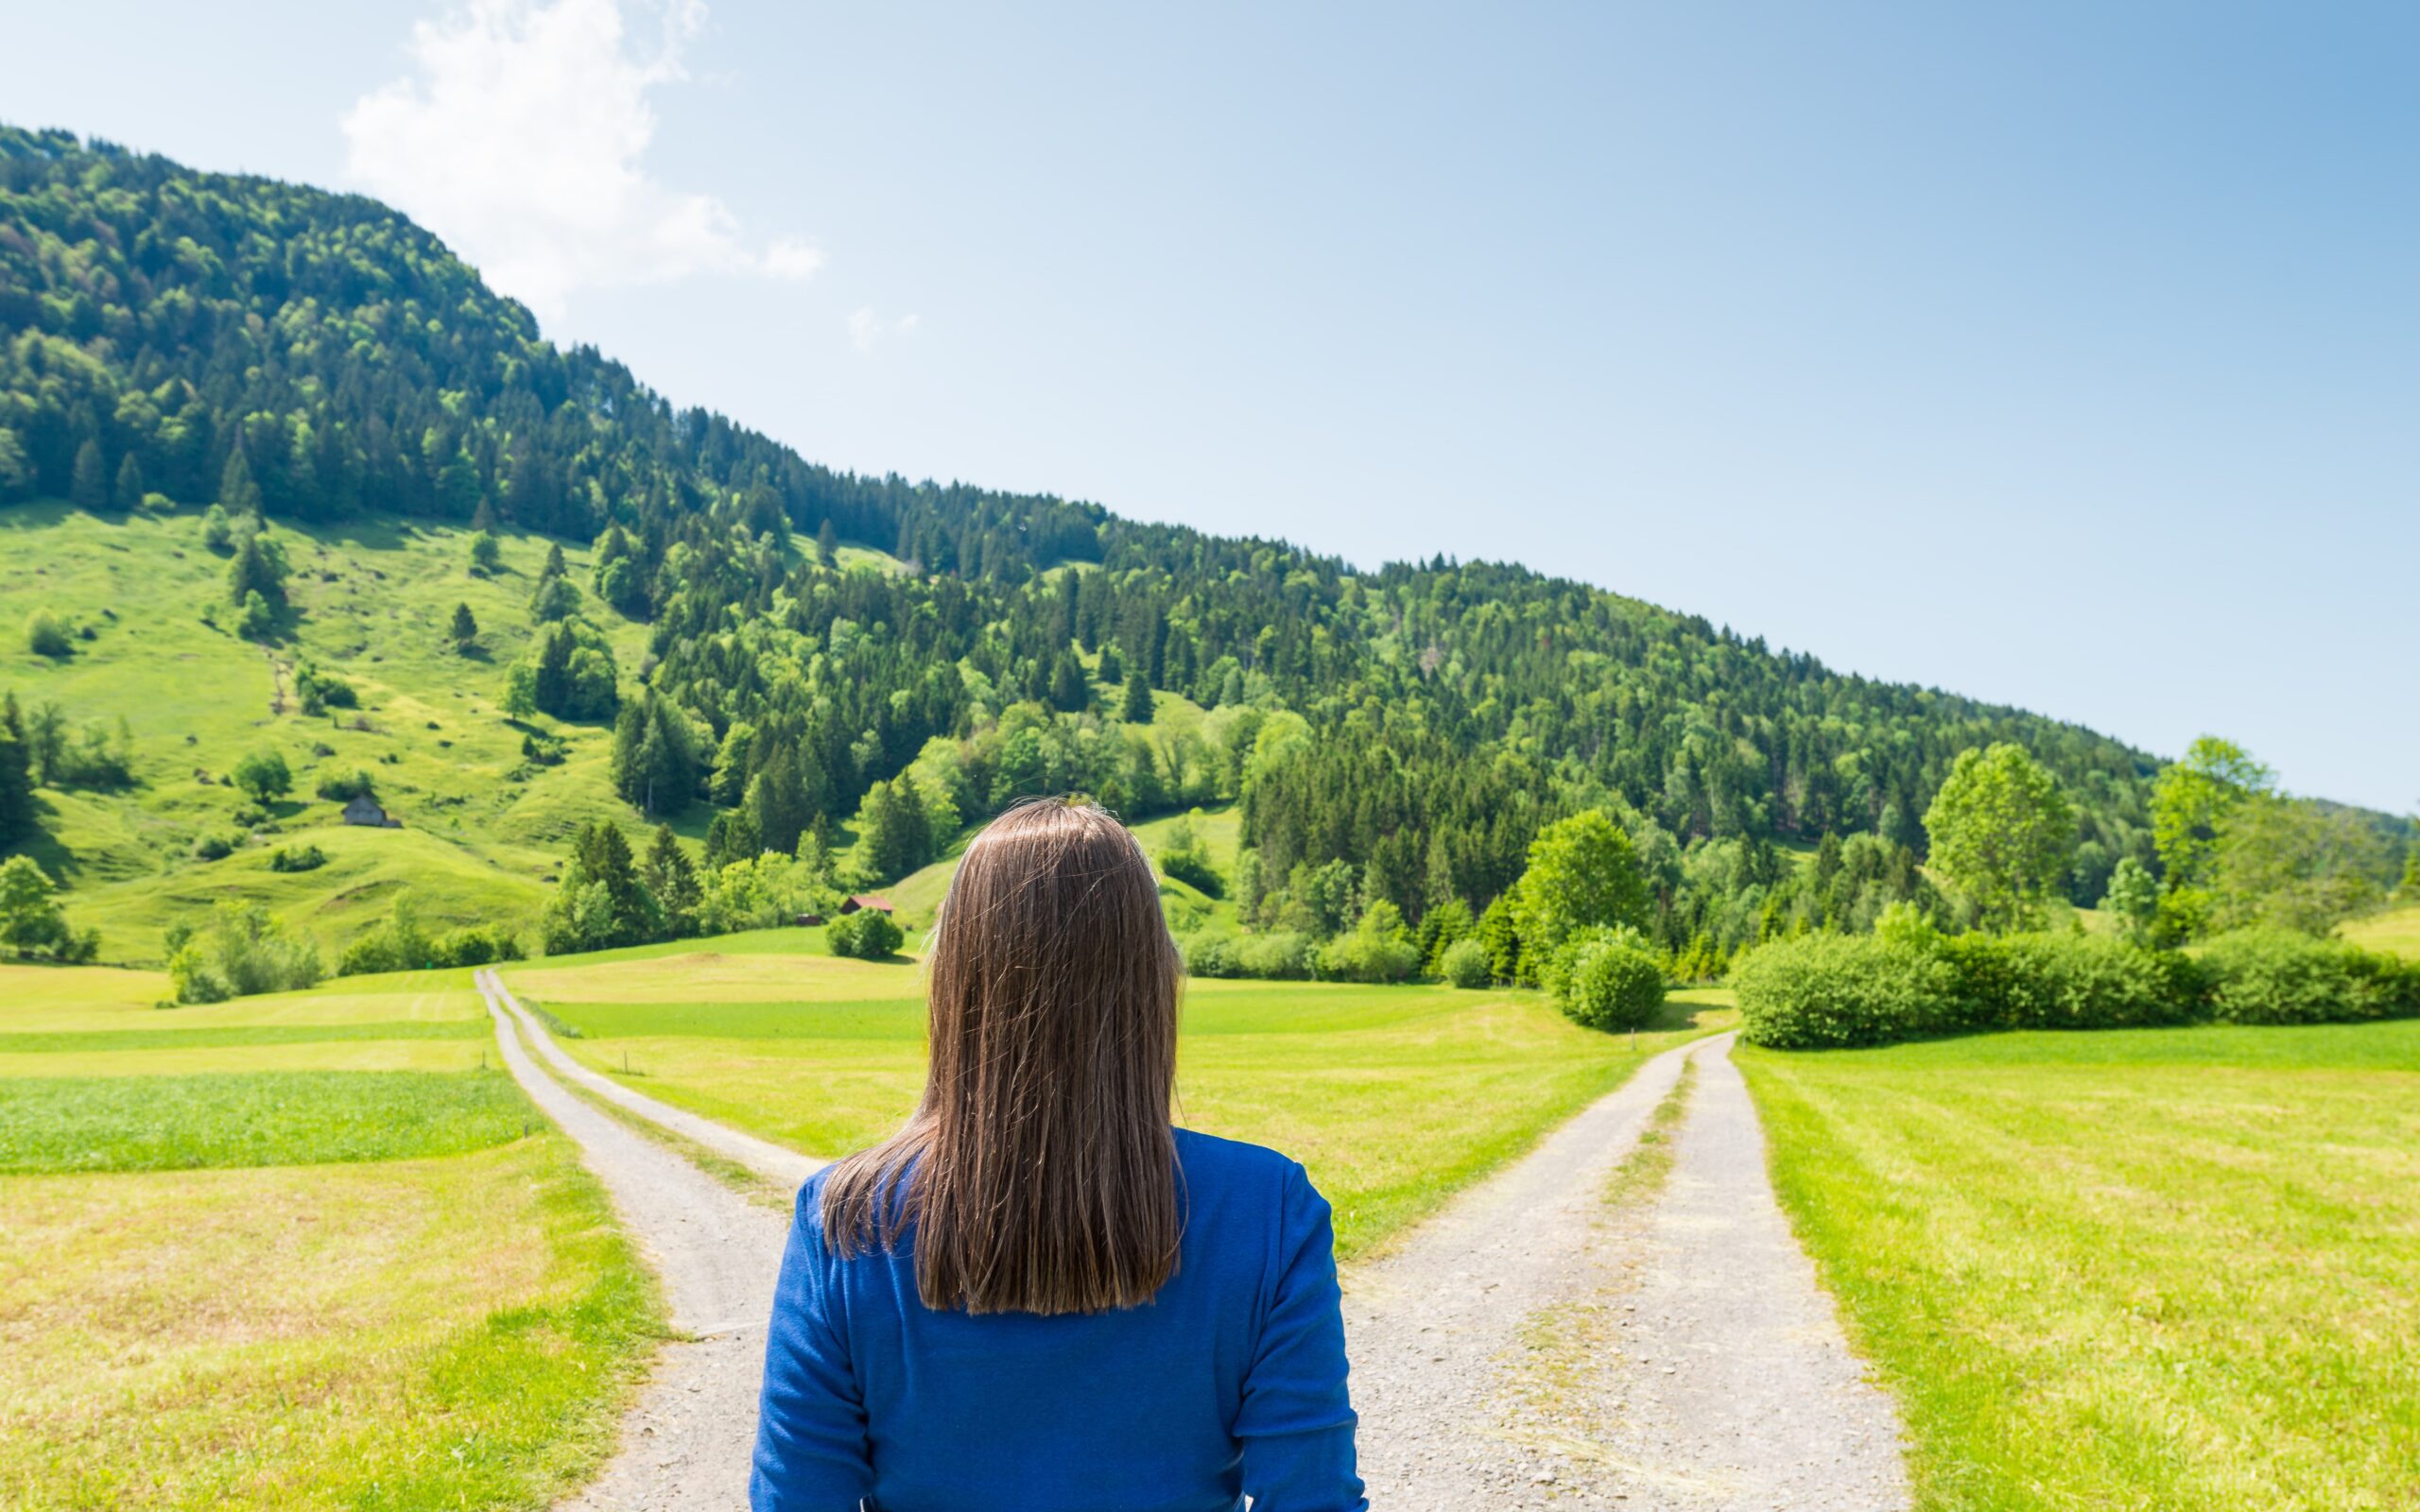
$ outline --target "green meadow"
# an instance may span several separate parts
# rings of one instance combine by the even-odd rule
[[[1199,980],[1187,987],[1180,1045],[1179,1118],[1193,1128],[1277,1146],[1304,1161],[1335,1208],[1340,1253],[1365,1256],[1461,1186],[1530,1147],[1545,1131],[1624,1080],[1646,1057],[1730,1022],[1722,993],[1678,994],[1654,1030],[1631,1040],[1577,1029],[1533,992]],[[564,1041],[575,1057],[649,1094],[812,1154],[835,1156],[881,1139],[911,1110],[925,1074],[923,982],[914,962],[862,962],[698,949],[568,964],[528,963],[503,969],[508,986],[573,1032]]]
[[[485,1010],[465,971],[347,980],[337,989],[160,1011],[154,973],[0,965],[0,1504],[13,1508],[525,1507],[543,1505],[582,1478],[608,1452],[618,1409],[663,1323],[654,1287],[571,1146],[494,1066]]]
[[[610,730],[538,718],[522,727],[498,710],[507,669],[530,638],[527,604],[549,542],[538,537],[504,536],[502,570],[485,577],[470,572],[466,531],[371,522],[315,529],[281,524],[296,613],[289,637],[268,647],[238,638],[226,601],[224,558],[202,546],[199,511],[97,516],[50,503],[0,510],[0,690],[13,690],[26,710],[55,701],[73,728],[128,720],[139,785],[127,794],[43,788],[41,836],[28,850],[69,891],[64,901],[78,926],[99,926],[109,960],[157,961],[164,929],[227,898],[261,902],[334,952],[408,886],[426,919],[441,926],[534,916],[575,829],[600,816],[637,825],[607,785]],[[296,780],[254,836],[216,862],[195,853],[206,838],[244,839],[234,815],[248,801],[226,779],[239,759],[260,748],[282,753]],[[364,770],[403,829],[349,828],[318,784]],[[360,705],[307,718],[298,709],[294,679],[304,662],[352,682]],[[32,653],[18,627],[45,608],[76,626],[71,654],[60,661]],[[468,603],[482,631],[473,655],[457,654],[444,632],[456,604]],[[626,667],[644,655],[645,627],[600,614]],[[302,873],[270,870],[272,849],[317,845],[327,864]],[[532,728],[563,740],[560,765],[527,764],[521,742]],[[586,550],[566,548],[572,577],[584,582]]]
[[[1928,1512],[2401,1508],[2420,1499],[2420,1022],[2350,1025],[2006,1034],[1853,1052],[1737,1052],[1767,1126],[1780,1196],[1841,1306],[1852,1338],[1903,1404],[1920,1506]]]

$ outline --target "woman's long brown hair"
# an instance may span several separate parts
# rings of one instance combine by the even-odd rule
[[[929,991],[930,1065],[923,1099],[907,1126],[882,1144],[842,1160],[827,1177],[821,1207],[827,1240],[842,1257],[892,1247],[910,1228],[920,1296],[927,1307],[972,1312],[1094,1313],[1149,1301],[1174,1271],[1182,1224],[1170,1119],[1181,964],[1162,914],[1154,876],[1133,835],[1094,805],[1047,799],[1010,808],[971,843],[952,882],[931,941]]]

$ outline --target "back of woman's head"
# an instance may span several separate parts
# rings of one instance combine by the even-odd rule
[[[1092,804],[1049,799],[1022,803],[997,817],[966,850],[929,942],[930,1070],[923,1100],[908,1125],[886,1143],[845,1160],[827,1177],[821,1209],[827,1239],[844,1256],[890,1246],[909,1230],[924,1303],[976,1312],[1088,1313],[1146,1302],[1173,1272],[1181,1227],[1170,1119],[1180,964],[1159,907],[1156,881],[1133,835]]]

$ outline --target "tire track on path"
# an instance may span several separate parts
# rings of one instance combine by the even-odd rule
[[[1722,1035],[1664,1053],[1558,1130],[1524,1160],[1463,1194],[1388,1258],[1347,1278],[1345,1307],[1362,1461],[1373,1506],[1387,1509],[1532,1506],[1891,1512],[1909,1504],[1895,1409],[1865,1378],[1771,1191],[1761,1129]],[[1663,1195],[1628,1211],[1608,1204],[1607,1187],[1689,1058],[1699,1073]]]

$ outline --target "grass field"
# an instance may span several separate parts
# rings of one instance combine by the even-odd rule
[[[2401,907],[2357,919],[2341,926],[2338,932],[2342,936],[2369,949],[2395,953],[2408,957],[2420,958],[2420,903]]]
[[[1532,993],[1464,993],[1446,988],[1216,981],[1188,985],[1178,1080],[1182,1121],[1201,1129],[1274,1145],[1304,1160],[1335,1207],[1340,1251],[1362,1254],[1624,1078],[1647,1056],[1728,1020],[1721,994],[1692,994],[1637,1043],[1576,1028]],[[508,984],[579,1033],[567,1046],[581,1061],[658,1097],[816,1155],[836,1155],[880,1139],[910,1110],[924,1077],[922,982],[914,965],[700,952],[561,968],[539,963],[505,968]]]
[[[1920,1506],[1936,1512],[2420,1507],[2420,1022],[2362,1025],[2011,1034],[1855,1052],[1788,1054],[1741,1048],[1737,1057],[1766,1120],[1781,1194],[1865,1353],[1898,1396],[1910,1422]]]
[[[493,1060],[484,1011],[464,971],[349,980],[336,989],[159,1011],[157,976],[101,969],[0,968],[0,1504],[12,1508],[541,1507],[606,1452],[617,1409],[663,1320],[652,1282],[616,1229],[602,1191]]]

